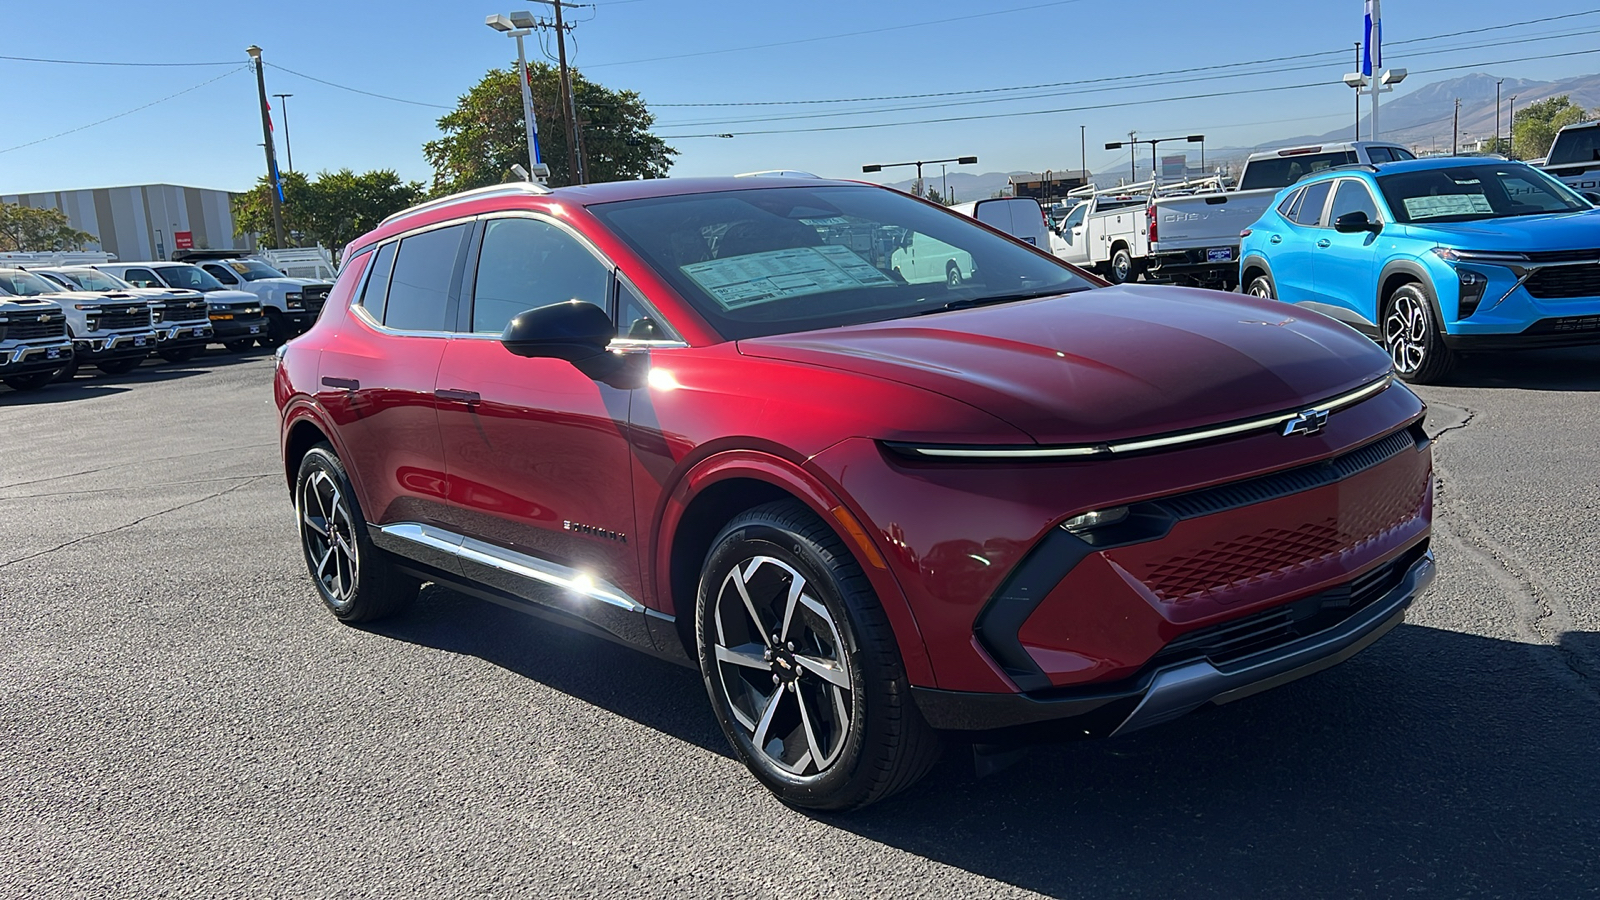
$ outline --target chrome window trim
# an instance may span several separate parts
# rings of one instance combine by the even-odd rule
[[[1393,384],[1393,374],[1386,375],[1361,387],[1310,406],[1232,424],[1156,437],[1131,439],[1097,444],[1053,447],[981,448],[935,447],[894,444],[895,448],[929,458],[997,460],[1102,457],[1201,442],[1248,432],[1275,429],[1309,412],[1325,414],[1347,407],[1382,392]]]

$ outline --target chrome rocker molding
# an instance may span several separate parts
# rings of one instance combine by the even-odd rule
[[[611,583],[563,565],[484,542],[434,526],[415,523],[398,523],[385,526],[367,525],[375,546],[426,568],[414,573],[520,611],[604,637],[684,664],[690,661],[676,638],[673,617],[648,608]],[[653,638],[652,633],[674,637],[669,641]]]
[[[1204,659],[1157,671],[1143,699],[1126,720],[1111,733],[1116,736],[1176,719],[1209,702],[1222,704],[1241,699],[1331,667],[1349,659],[1401,623],[1410,604],[1432,582],[1437,570],[1431,550],[1410,567],[1401,583],[1386,596],[1338,626],[1220,669]]]
[[[1243,433],[1282,428],[1292,421],[1309,413],[1327,414],[1357,403],[1381,392],[1391,386],[1394,376],[1388,374],[1359,388],[1310,406],[1255,419],[1184,432],[1089,445],[1026,447],[974,447],[918,445],[890,442],[885,445],[901,453],[919,457],[995,460],[1099,457],[1145,451],[1207,441]]]

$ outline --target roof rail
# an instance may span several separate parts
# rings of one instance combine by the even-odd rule
[[[408,208],[388,216],[380,222],[380,227],[400,219],[462,200],[511,195],[547,195],[553,192],[550,188],[531,182],[510,182],[459,192],[434,199]]]
[[[741,173],[734,177],[791,177],[818,179],[821,177],[811,173],[799,170],[777,169]]]

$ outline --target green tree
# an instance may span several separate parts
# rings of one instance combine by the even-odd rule
[[[930,201],[942,205],[948,205],[947,200],[939,191],[935,186],[928,185],[926,189],[925,198]]]
[[[71,227],[67,216],[56,208],[34,208],[16,204],[0,203],[0,251],[49,251],[78,250],[97,239],[95,235]]]
[[[456,108],[437,121],[444,136],[424,144],[423,152],[434,169],[433,194],[439,195],[507,181],[513,165],[527,166],[528,151],[520,89],[514,63],[509,68],[491,70],[459,100]],[[588,182],[599,182],[664,177],[678,152],[649,131],[655,120],[636,91],[614,91],[593,83],[572,69],[574,95],[582,130],[582,145]],[[551,169],[550,184],[559,186],[573,183],[568,163],[568,132],[559,108],[559,70],[542,62],[529,65],[541,160]]]
[[[1533,103],[1516,112],[1512,127],[1513,147],[1516,158],[1531,159],[1547,156],[1557,132],[1564,126],[1584,121],[1590,117],[1582,106],[1573,103],[1568,95],[1560,95]]]
[[[285,230],[293,243],[307,245],[317,243],[339,250],[351,240],[377,226],[383,218],[418,202],[426,192],[422,182],[403,182],[393,170],[375,170],[360,174],[347,168],[334,172],[320,172],[311,181],[302,173],[283,173]],[[271,243],[273,230],[270,202],[270,183],[264,175],[250,191],[235,196],[233,203],[235,226],[239,234],[258,233]]]

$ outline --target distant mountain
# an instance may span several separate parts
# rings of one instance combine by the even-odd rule
[[[992,172],[975,175],[964,172],[948,171],[947,176],[949,185],[958,203],[988,198],[1008,188],[1012,175],[1030,174],[1023,172]],[[940,178],[937,166],[930,167],[924,166],[924,183],[940,190],[944,185]],[[912,192],[915,182],[913,178],[888,184],[888,186],[905,192]]]

